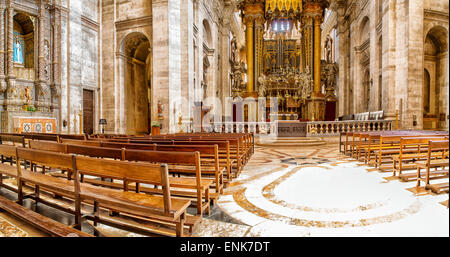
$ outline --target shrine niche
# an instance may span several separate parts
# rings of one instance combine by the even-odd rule
[[[14,71],[16,78],[23,79],[33,81],[35,78],[34,66],[35,68],[34,61],[35,56],[34,51],[34,38],[35,36],[34,17],[28,15],[24,13],[18,13],[14,16],[13,31],[13,51]]]

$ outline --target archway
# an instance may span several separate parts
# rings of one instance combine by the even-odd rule
[[[446,63],[448,60],[448,34],[446,29],[437,25],[431,29],[427,34],[424,44],[424,79],[422,99],[423,108],[423,125],[424,129],[440,129],[445,127],[447,112],[446,105],[446,97],[445,92],[448,92],[448,84],[446,84]]]
[[[150,41],[144,34],[137,32],[133,32],[124,38],[121,45],[121,51],[122,57],[120,63],[121,69],[122,85],[124,100],[121,108],[124,108],[125,132],[130,135],[138,135],[150,133],[151,125],[151,107],[152,99],[151,88],[152,66]]]

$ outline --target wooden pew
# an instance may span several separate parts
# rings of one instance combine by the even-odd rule
[[[393,162],[393,174],[394,178],[398,173],[399,178],[405,181],[407,181],[412,178],[416,178],[415,174],[410,173],[406,174],[402,174],[404,170],[416,169],[415,161],[419,161],[427,158],[428,144],[429,140],[445,140],[445,137],[407,137],[400,139],[399,154],[392,156]],[[445,158],[442,151],[432,152],[430,156],[436,159],[441,159]]]
[[[399,154],[400,148],[400,142],[401,138],[416,137],[435,137],[448,136],[448,134],[437,132],[433,133],[409,132],[408,133],[390,134],[386,136],[384,135],[380,135],[380,141],[379,139],[378,150],[374,151],[378,155],[376,167],[382,170],[381,164],[385,161],[389,163],[393,163],[392,156]],[[410,152],[414,152],[414,149],[405,149],[404,153]]]
[[[169,178],[169,183],[171,187],[171,194],[175,196],[181,196],[196,199],[198,214],[205,212],[209,215],[210,209],[210,188],[212,180],[202,179],[202,168],[199,162],[200,157],[195,153],[176,153],[145,151],[151,153],[146,155],[146,161],[156,163],[181,164],[191,166],[193,171],[195,168],[197,178],[181,178],[173,177]],[[99,158],[106,158],[125,161],[136,161],[136,159],[128,159],[125,147],[120,149],[103,147],[93,147],[81,145],[74,145],[40,141],[30,141],[30,148],[34,149],[67,153]],[[83,174],[81,174],[81,180],[88,183],[101,186],[105,186],[113,188],[121,188],[122,184],[104,181],[105,177],[100,180],[84,178]],[[129,189],[133,189],[137,192],[141,192],[154,194],[157,193],[162,194],[161,190],[145,187],[137,184],[134,187],[129,185]],[[189,217],[187,223],[192,229],[198,222],[198,220]],[[169,172],[173,173],[178,171],[173,167],[169,167]],[[183,190],[175,190],[178,188],[197,190],[194,192]],[[72,175],[69,171],[67,177],[70,181]],[[218,198],[218,195],[214,195],[214,199]],[[56,173],[52,175],[58,176]],[[44,166],[43,171],[46,171]]]
[[[144,218],[157,222],[170,223],[176,224],[176,236],[184,236],[184,225],[187,208],[190,204],[190,200],[171,198],[167,164],[156,165],[141,163],[134,163],[55,153],[46,151],[23,148],[16,148],[16,158],[18,164],[22,160],[26,160],[52,167],[57,167],[74,171],[74,180],[72,181],[32,172],[21,168],[21,165],[17,165],[18,195],[18,203],[22,205],[24,198],[31,198],[35,200],[66,211],[75,215],[75,227],[80,227],[82,217],[81,208],[81,202],[94,203],[94,213],[85,217],[94,220],[94,225],[98,222],[104,222],[109,225],[116,225],[122,228],[125,224],[115,224],[109,220],[102,219],[99,214],[100,207],[113,211]],[[79,173],[87,174],[100,177],[113,177],[124,181],[122,191],[80,183]],[[39,198],[40,189],[62,195],[75,200],[75,211],[57,205]],[[140,183],[161,185],[163,192],[163,196],[150,195],[131,192],[128,191],[128,183]],[[24,195],[22,187],[24,183],[35,185],[35,193],[31,195]],[[153,228],[156,233],[160,232],[157,228]]]
[[[429,141],[428,146],[427,158],[426,161],[417,162],[417,188],[420,187],[420,182],[423,181],[425,182],[425,189],[429,189],[436,193],[439,193],[444,190],[449,191],[449,181],[443,183],[435,184],[430,184],[430,180],[432,179],[449,178],[449,169],[448,171],[449,163],[448,155],[449,149],[449,140],[440,141],[436,141],[432,140],[434,141]],[[444,156],[447,156],[447,158],[439,159],[433,159],[432,153],[436,151],[442,151]],[[421,169],[426,169],[425,177],[422,177]],[[431,170],[433,167],[435,170],[433,173]],[[441,168],[441,170],[437,169]]]
[[[26,143],[25,142],[25,138],[24,136],[5,134],[0,134],[0,144],[18,145],[19,146],[25,147]],[[1,157],[1,163],[3,163],[6,161],[10,162],[12,166],[13,161],[11,157],[5,159],[3,155]]]
[[[36,228],[52,236],[61,237],[93,237],[93,236],[84,232],[78,230],[71,227],[55,221],[45,216],[39,214],[12,201],[0,196],[0,209],[5,211],[22,220]]]
[[[230,158],[230,173],[234,167],[235,171],[234,177],[238,176],[242,170],[242,166],[245,164],[244,161],[245,155],[241,147],[240,141],[237,139],[218,139],[213,141],[203,140],[202,141],[183,138],[178,138],[176,139],[158,139],[133,141],[129,140],[112,140],[107,142],[101,141],[103,145],[113,147],[113,145],[107,145],[110,144],[118,144],[127,145],[136,149],[138,144],[143,145],[157,144],[160,145],[166,144],[175,145],[185,145],[189,144],[200,145],[219,145],[219,157],[222,159],[226,159],[228,154]],[[232,178],[231,174],[229,178]]]
[[[110,139],[109,142],[130,143],[147,144],[151,142],[157,143],[156,141],[163,140],[190,141],[195,142],[200,141],[224,141],[222,140],[230,141],[230,150],[232,151],[237,149],[242,165],[245,165],[248,161],[251,151],[253,148],[246,137],[239,135],[238,136],[231,134],[228,136],[197,136],[188,134],[190,135],[183,136],[165,135],[149,137],[144,137],[132,138],[134,137],[126,138]],[[238,140],[238,143],[233,142],[234,140]]]
[[[66,134],[68,135],[63,134],[59,134],[58,136],[57,134],[57,142],[62,142],[63,139],[67,139],[80,140],[87,140],[87,136],[85,134],[81,135],[72,135]]]
[[[16,193],[19,191],[15,188],[3,183],[3,179],[8,178],[13,178],[17,179],[17,171],[16,167],[12,166],[13,163],[11,161],[11,165],[7,165],[3,163],[0,163],[0,187],[5,188]],[[16,147],[11,145],[0,145],[0,153],[1,155],[14,161],[14,160],[16,156]]]
[[[167,139],[154,140],[142,142],[138,144],[134,143],[127,143],[130,141],[126,140],[124,142],[98,141],[84,141],[63,139],[63,143],[91,146],[115,148],[123,148],[141,150],[154,150],[154,144],[161,145],[176,145],[191,146],[194,148],[197,146],[206,146],[217,145],[219,149],[219,162],[222,166],[226,166],[226,175],[229,182],[234,177],[238,177],[242,169],[243,164],[241,161],[242,156],[240,155],[239,148],[234,148],[235,151],[230,150],[232,144],[238,144],[238,140],[231,139],[222,141],[191,141],[185,140],[181,141],[177,140]],[[214,155],[212,154],[203,153],[201,157],[203,163],[207,163],[206,160],[210,159],[214,160]]]
[[[154,150],[163,151],[199,151],[201,155],[202,163],[208,163],[215,164],[218,160],[220,167],[225,166],[226,170],[227,180],[226,182],[230,182],[232,180],[233,176],[237,177],[238,171],[238,166],[236,165],[235,175],[232,175],[232,168],[237,161],[238,157],[234,155],[235,159],[231,160],[232,156],[229,149],[229,141],[213,141],[205,142],[199,141],[195,142],[181,141],[176,141],[166,142],[168,141],[157,142],[159,143],[154,142]],[[217,145],[218,149],[217,154],[217,161],[216,160],[216,152],[206,151],[211,145]]]

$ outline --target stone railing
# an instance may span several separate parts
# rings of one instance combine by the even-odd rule
[[[307,122],[307,136],[336,136],[343,132],[366,132],[385,131],[389,131],[393,129],[393,125],[394,121],[386,120],[369,120],[365,121],[342,121],[320,122]]]
[[[389,131],[393,129],[393,125],[395,121],[381,120],[370,120],[366,121],[332,121],[306,122],[307,136],[337,136],[342,132],[360,132],[383,131]],[[278,130],[278,122],[217,122],[211,124],[211,125],[203,128],[205,132],[232,133],[244,133],[265,134],[276,135]],[[183,132],[193,132],[192,127],[190,123],[183,123]]]

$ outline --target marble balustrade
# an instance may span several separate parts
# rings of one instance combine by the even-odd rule
[[[366,121],[358,120],[351,121],[327,121],[307,122],[307,136],[336,136],[343,132],[361,132],[384,131],[389,131],[393,129],[394,125],[394,121],[388,120],[364,120]],[[276,135],[276,131],[278,131],[278,122],[214,122],[208,126],[204,126],[204,131],[207,132],[230,133],[244,133],[265,134]],[[187,133],[194,132],[192,124],[189,122],[183,122],[181,126],[182,130]]]

